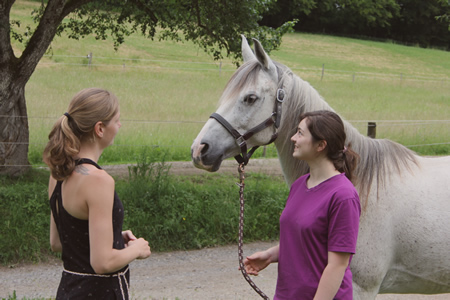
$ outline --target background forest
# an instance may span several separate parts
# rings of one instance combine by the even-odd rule
[[[421,47],[433,47],[450,50],[450,34],[449,29],[450,1],[444,0],[327,0],[320,1],[314,0],[277,0],[263,16],[260,25],[277,27],[289,20],[299,19],[294,27],[296,31],[348,36],[352,37],[388,40],[392,40],[407,45],[417,45]]]

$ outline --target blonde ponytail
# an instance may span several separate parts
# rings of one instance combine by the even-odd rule
[[[94,125],[100,120],[107,125],[110,120],[118,113],[118,101],[115,95],[103,89],[89,88],[81,91],[75,95],[69,105],[68,112],[61,116],[55,123],[49,135],[49,140],[43,154],[43,160],[49,166],[52,176],[57,180],[63,180],[72,174],[76,166],[76,160],[81,147],[81,143],[85,142],[93,136]]]

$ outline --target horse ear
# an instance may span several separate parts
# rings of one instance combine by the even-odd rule
[[[258,40],[254,39],[253,39],[255,46],[255,52],[257,60],[263,65],[266,70],[272,69],[270,70],[275,70],[275,66],[270,58],[264,50],[261,44]]]
[[[249,61],[252,60],[256,59],[256,58],[251,48],[250,47],[246,38],[244,35],[241,35],[242,39],[242,42],[241,46],[244,63]]]

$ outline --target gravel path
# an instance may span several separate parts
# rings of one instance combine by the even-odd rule
[[[162,253],[153,253],[149,259],[136,261],[131,264],[131,299],[155,299],[204,300],[221,299],[225,300],[242,299],[261,299],[246,282],[238,269],[237,245],[228,246],[189,251],[182,251]],[[16,291],[17,299],[36,297],[48,299],[55,296],[62,269],[61,262],[53,259],[47,263],[19,265],[12,268],[8,267],[0,267],[0,298],[7,297]],[[256,283],[269,297],[273,297],[275,286],[277,269],[276,265],[271,265],[257,277],[252,277]],[[416,295],[380,295],[375,300],[450,300],[450,294],[430,296]],[[249,255],[256,251],[263,250],[276,244],[276,242],[258,242],[244,245],[244,255]]]

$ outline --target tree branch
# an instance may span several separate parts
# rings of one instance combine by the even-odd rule
[[[0,67],[3,67],[4,64],[11,60],[12,57],[14,57],[14,53],[11,45],[10,34],[10,20],[9,16],[11,8],[15,0],[2,0],[0,3]]]
[[[94,0],[82,0],[78,1],[74,0],[68,1],[66,4],[64,0],[49,0],[46,7],[43,15],[35,31],[31,37],[27,46],[19,59],[18,67],[17,71],[18,79],[23,80],[27,82],[39,61],[42,57],[48,48],[56,33],[57,28],[64,18],[70,13],[81,6],[93,1]]]
[[[201,17],[200,9],[199,5],[198,0],[194,0],[194,7],[196,11],[197,25],[198,26],[204,30],[212,37],[222,45],[227,51],[228,54],[229,52],[229,48],[227,43],[219,36],[218,36],[211,31],[208,27],[202,24]]]
[[[148,6],[144,4],[139,0],[130,0],[128,1],[136,5],[136,7],[148,14],[152,20],[155,24],[158,22],[158,19],[154,13]]]

